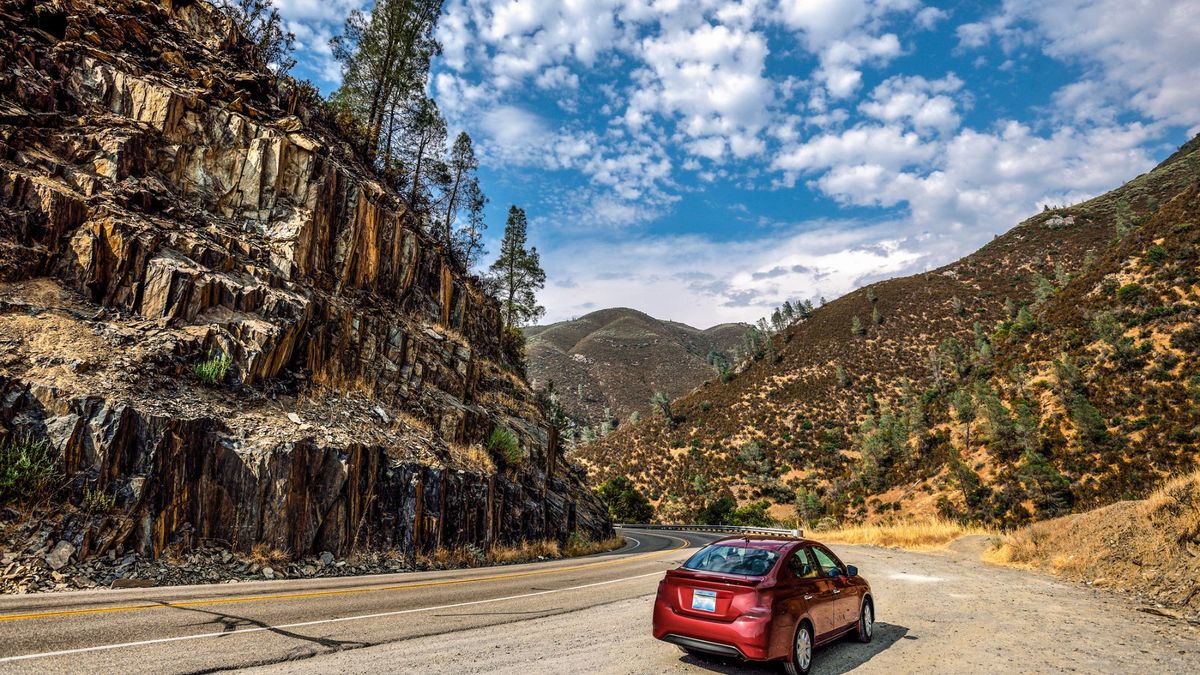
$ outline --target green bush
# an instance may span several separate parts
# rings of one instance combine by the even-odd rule
[[[506,428],[496,427],[489,436],[486,446],[493,457],[501,459],[505,467],[512,467],[519,466],[525,459],[524,455],[514,434]]]
[[[1160,245],[1153,245],[1146,250],[1145,255],[1145,260],[1151,264],[1156,266],[1161,264],[1165,259],[1166,255],[1166,251],[1164,247]]]
[[[1200,324],[1191,324],[1177,331],[1171,336],[1170,343],[1173,348],[1190,353],[1196,353],[1200,352]]]
[[[1131,305],[1139,304],[1143,297],[1144,293],[1143,287],[1135,283],[1132,283],[1121,286],[1117,291],[1117,298],[1122,304]]]
[[[596,493],[607,506],[612,517],[615,521],[623,523],[646,523],[652,521],[654,514],[654,510],[648,499],[639,491],[627,477],[619,476],[602,484],[596,489]]]
[[[56,462],[48,445],[44,441],[35,440],[28,436],[23,436],[10,439],[0,445],[0,504],[16,499],[23,500],[37,496],[49,487],[56,474]]]
[[[232,364],[231,358],[225,355],[216,355],[210,351],[209,358],[193,367],[195,374],[202,383],[211,386],[216,385],[224,381]]]

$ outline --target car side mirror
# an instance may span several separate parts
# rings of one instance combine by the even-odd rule
[[[856,566],[852,565],[847,565],[847,575],[852,577],[858,575],[858,570]]]

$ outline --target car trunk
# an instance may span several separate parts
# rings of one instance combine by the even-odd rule
[[[665,578],[663,592],[672,609],[681,614],[697,618],[728,622],[738,618],[750,608],[759,605],[759,598],[756,588],[762,578],[678,569],[668,571]]]

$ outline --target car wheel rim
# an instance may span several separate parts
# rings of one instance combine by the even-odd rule
[[[870,605],[865,605],[863,611],[863,627],[865,636],[869,637],[872,635],[873,627],[873,620],[872,611]]]
[[[796,646],[796,656],[800,670],[807,670],[811,661],[811,639],[806,628],[801,628],[797,635]]]

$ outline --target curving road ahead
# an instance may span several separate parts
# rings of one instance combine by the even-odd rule
[[[537,564],[444,572],[117,591],[95,591],[0,598],[0,672],[191,672],[246,668],[274,673],[311,672],[559,673],[780,673],[778,666],[692,658],[650,637],[650,609],[658,578],[715,535],[682,532],[660,533],[630,530],[627,547],[611,554]],[[844,560],[856,564],[872,583],[878,606],[876,640],[868,646],[845,641],[817,650],[813,673],[870,672],[1123,672],[1200,673],[1200,626],[1151,614],[1123,596],[1020,571],[983,565],[969,545],[960,550],[920,553],[865,547],[833,546]]]
[[[443,635],[591,608],[652,592],[663,571],[685,559],[693,547],[718,537],[695,533],[662,534],[639,531],[626,533],[627,546],[615,552],[580,558],[522,565],[437,572],[143,589],[89,591],[0,598],[0,670],[11,672],[192,672],[239,668],[292,661],[331,652]]]

